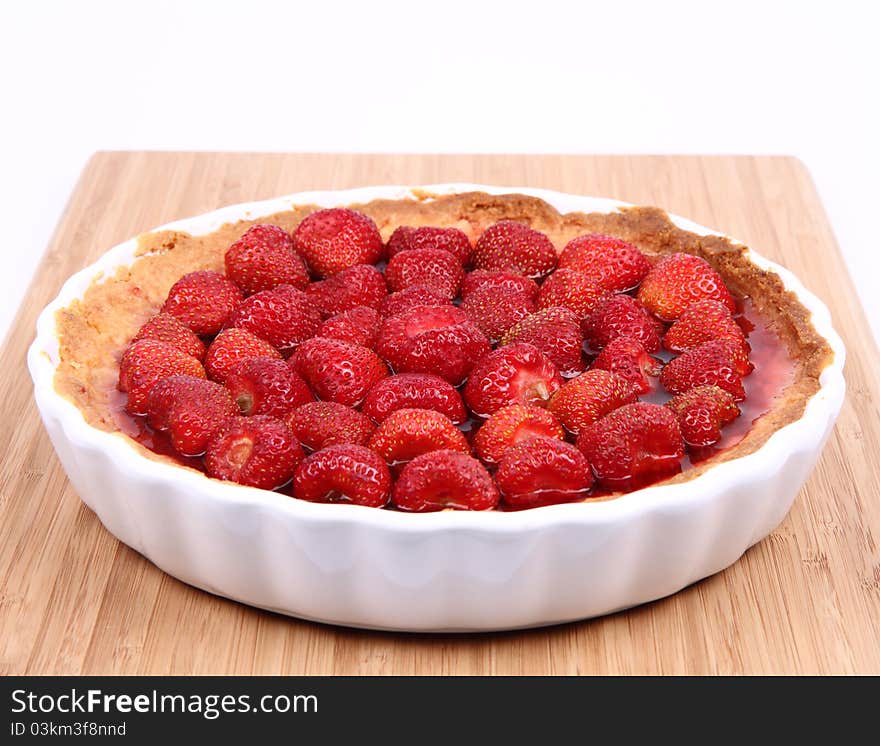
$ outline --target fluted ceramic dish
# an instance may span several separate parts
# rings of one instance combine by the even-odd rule
[[[812,313],[812,323],[833,349],[834,359],[821,374],[819,390],[810,398],[800,419],[778,430],[754,453],[719,464],[689,481],[646,488],[612,500],[550,506],[516,512],[406,514],[350,505],[308,503],[284,495],[213,480],[195,471],[143,457],[124,434],[101,431],[87,424],[75,405],[55,391],[53,379],[58,359],[55,313],[83,294],[96,276],[132,262],[136,246],[134,238],[110,250],[98,262],[69,278],[56,299],[40,315],[28,359],[39,410],[60,459],[76,491],[112,534],[173,576],[198,588],[258,607],[303,618],[358,627],[421,631],[473,631],[531,627],[593,617],[664,597],[729,566],[780,523],[817,460],[844,399],[844,348],[825,306],[788,271],[750,250],[748,257],[761,268],[772,270]],[[376,187],[356,190],[302,193],[266,201],[233,206],[161,227],[198,234],[211,233],[224,223],[270,215],[301,203],[328,207],[413,196],[411,187]],[[471,191],[526,194],[542,199],[562,212],[612,212],[625,203],[528,188],[454,184],[418,187],[437,194]],[[699,234],[721,234],[672,215],[677,226]]]

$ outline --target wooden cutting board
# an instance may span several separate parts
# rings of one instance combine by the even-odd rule
[[[880,673],[880,430],[877,350],[808,172],[796,159],[777,157],[322,155],[115,152],[98,154],[88,163],[0,355],[0,391],[4,412],[0,433],[0,674],[543,674]],[[848,399],[821,461],[782,525],[729,569],[664,600],[601,619],[528,632],[473,635],[406,635],[338,629],[263,612],[195,590],[168,576],[110,535],[71,489],[39,420],[23,358],[39,311],[57,292],[63,281],[116,243],[165,222],[236,203],[303,190],[448,181],[533,186],[657,205],[737,237],[790,268],[830,306],[847,346]]]

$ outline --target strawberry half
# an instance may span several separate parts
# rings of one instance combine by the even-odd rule
[[[650,314],[638,300],[627,295],[614,295],[599,303],[593,312],[582,321],[581,327],[585,337],[591,348],[599,350],[618,337],[628,337],[640,341],[649,353],[659,351],[661,343],[662,324]]]
[[[725,339],[735,344],[742,352],[736,356],[737,371],[744,376],[749,374],[753,368],[749,361],[750,347],[740,326],[732,317],[727,307],[718,301],[710,300],[701,300],[690,305],[672,325],[663,337],[663,344],[666,349],[679,353],[689,351],[707,342],[717,339]]]
[[[302,290],[309,282],[309,275],[303,261],[295,251],[291,237],[283,228],[270,224],[257,224],[250,227],[227,251],[224,258],[226,275],[247,295],[286,284]]]
[[[727,340],[715,340],[703,344],[673,359],[664,367],[660,377],[661,384],[671,393],[678,394],[698,386],[715,385],[729,392],[737,402],[744,400],[746,396],[739,370],[742,365],[742,350],[737,344]]]
[[[587,427],[578,437],[577,446],[588,460],[598,481],[604,485],[616,489],[633,489],[680,472],[684,453],[681,434],[675,417],[668,407],[637,401],[619,408]]]
[[[646,257],[633,245],[621,239],[606,234],[589,234],[572,239],[563,250],[559,258],[559,267],[584,273],[592,281],[608,291],[623,292],[637,287],[650,269],[650,264]]]
[[[244,300],[233,313],[229,319],[228,326],[247,330],[270,344],[287,357],[303,342],[315,335],[321,323],[321,318],[318,308],[305,293],[288,285],[282,285],[270,290],[260,291]]]
[[[373,220],[364,214],[345,208],[320,209],[306,217],[295,230],[292,237],[295,249],[306,262],[313,273],[320,277],[329,277],[355,265],[376,263],[384,255],[384,246],[379,232]]]
[[[146,322],[132,339],[132,343],[147,339],[164,342],[201,361],[204,359],[206,349],[204,344],[196,334],[170,314],[160,313]]]
[[[654,387],[650,379],[659,377],[662,367],[662,361],[649,355],[640,341],[627,337],[617,337],[604,347],[593,363],[592,368],[610,371],[633,385],[639,394],[646,394],[652,391]]]
[[[522,441],[539,436],[560,440],[565,439],[565,432],[556,417],[549,411],[540,407],[512,404],[497,410],[478,430],[474,438],[474,446],[480,458],[487,464],[493,464],[499,462],[510,447]]]
[[[189,273],[180,278],[171,288],[162,309],[163,313],[170,314],[198,335],[213,335],[220,331],[242,299],[242,293],[234,283],[219,272],[205,270]]]
[[[602,300],[609,296],[609,291],[599,284],[587,274],[569,269],[557,269],[542,283],[538,297],[538,308],[557,306],[568,308],[582,318],[590,314]]]
[[[379,380],[388,375],[388,369],[382,360],[370,349],[338,340],[315,337],[302,344],[293,355],[290,362],[296,372],[303,377],[313,391],[323,400],[332,401],[349,406],[355,406],[363,400],[368,390]]]
[[[421,227],[401,226],[394,230],[389,239],[387,245],[388,258],[393,259],[395,255],[403,251],[418,249],[430,249],[447,251],[457,258],[462,266],[466,266],[470,263],[471,245],[466,234],[460,229],[453,227],[442,228],[425,226]]]
[[[322,317],[328,318],[360,306],[378,310],[388,294],[385,278],[377,268],[371,265],[359,264],[340,271],[328,279],[310,284],[306,289],[308,297],[319,309]]]
[[[476,363],[464,388],[464,397],[469,407],[478,416],[486,418],[507,404],[519,404],[544,406],[548,400],[562,385],[563,379],[556,365],[536,347],[530,344],[517,342],[501,347],[490,353]]]
[[[375,348],[381,323],[381,318],[378,312],[370,307],[359,306],[338,314],[323,322],[318,331],[316,336],[335,339],[364,346],[371,349]]]
[[[169,376],[182,375],[205,378],[205,370],[199,360],[162,341],[146,339],[134,343],[127,348],[121,357],[118,380],[118,390],[127,393],[126,411],[133,415],[142,415],[146,413],[147,397],[151,389],[158,381]]]
[[[225,377],[225,385],[235,401],[242,415],[269,415],[283,420],[293,409],[314,400],[314,396],[303,379],[283,360],[262,357],[244,359],[232,366]]]
[[[478,269],[507,270],[517,272],[531,278],[543,277],[556,267],[557,255],[554,245],[546,235],[523,224],[512,220],[502,220],[488,227],[477,241],[472,254],[474,266]]]
[[[388,502],[392,481],[389,469],[381,457],[367,447],[351,444],[338,444],[327,447],[308,456],[297,465],[293,477],[293,497],[313,502],[332,503],[346,503],[374,507],[382,507]]]
[[[490,510],[498,505],[499,495],[493,479],[479,461],[458,451],[442,450],[423,454],[415,458],[404,467],[392,491],[392,503],[400,510],[412,512],[429,512],[447,509],[466,510]]]
[[[535,302],[528,294],[520,290],[508,288],[496,288],[485,285],[471,292],[459,307],[470,316],[491,342],[496,342],[515,324],[536,310]]]
[[[663,320],[670,321],[677,319],[691,304],[697,301],[707,299],[719,301],[733,314],[737,306],[719,274],[702,257],[681,253],[675,253],[664,257],[651,269],[645,277],[638,292],[638,298],[647,309]]]
[[[282,359],[281,354],[268,342],[258,337],[246,329],[236,328],[231,328],[223,331],[218,334],[208,348],[205,358],[205,369],[209,377],[218,382],[224,383],[228,374],[235,364],[245,359],[266,357],[271,358]]]
[[[582,355],[582,345],[583,339],[577,314],[567,308],[559,307],[548,307],[526,317],[508,330],[501,339],[500,344],[505,346],[515,342],[522,342],[530,344],[537,348],[549,358],[559,369],[564,376],[570,376],[585,370]]]
[[[436,375],[424,373],[402,373],[383,378],[370,389],[362,405],[362,412],[377,422],[382,422],[393,412],[400,409],[429,409],[443,414],[457,425],[467,420],[467,413],[460,394],[450,383]]]
[[[573,445],[557,439],[542,437],[535,437],[513,445],[508,449],[501,460],[495,473],[495,478],[504,504],[510,508],[519,509],[583,500],[587,497],[594,480],[587,458]]]
[[[431,288],[444,297],[451,299],[457,296],[459,287],[464,274],[460,261],[450,252],[440,249],[425,248],[401,252],[390,259],[385,270],[385,279],[391,291],[400,291],[413,286],[422,286]]]
[[[732,395],[718,386],[697,386],[673,397],[666,405],[676,416],[685,442],[692,446],[701,447],[713,445],[721,439],[721,427],[735,420],[740,415],[740,411]]]
[[[566,382],[551,398],[547,407],[562,423],[568,431],[574,434],[580,433],[589,425],[620,406],[637,401],[637,393],[632,384],[611,372],[599,369],[592,369]]]
[[[381,422],[368,443],[369,447],[379,454],[390,466],[407,462],[422,454],[438,450],[452,450],[467,454],[471,452],[470,446],[463,434],[450,419],[436,411],[425,409],[399,409],[391,413]]]
[[[307,448],[314,451],[338,444],[348,444],[365,445],[374,432],[375,428],[369,417],[350,407],[330,401],[312,401],[298,407],[291,412],[286,421],[300,442]]]

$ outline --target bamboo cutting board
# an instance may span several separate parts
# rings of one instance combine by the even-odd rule
[[[827,673],[880,672],[880,430],[877,350],[809,175],[796,159],[776,157],[314,155],[116,152],[96,154],[87,165],[0,355],[0,390],[4,414],[0,426],[0,674],[596,674]],[[262,612],[193,589],[165,575],[108,533],[70,487],[38,418],[24,361],[36,316],[68,276],[117,243],[159,224],[237,202],[267,198],[295,191],[393,183],[412,184],[448,181],[533,186],[657,205],[737,237],[790,268],[829,305],[847,346],[848,399],[824,455],[784,524],[729,569],[667,599],[601,619],[541,630],[468,636],[391,634],[339,629]]]

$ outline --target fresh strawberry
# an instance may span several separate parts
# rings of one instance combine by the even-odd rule
[[[452,304],[452,300],[444,296],[435,290],[425,286],[415,285],[409,287],[402,291],[389,294],[382,302],[379,310],[382,317],[397,316],[413,308],[424,306],[447,306]]]
[[[471,245],[466,234],[460,229],[453,227],[442,228],[425,226],[421,227],[399,226],[391,235],[387,243],[388,258],[392,259],[398,252],[416,249],[435,249],[444,250],[454,255],[463,267],[470,263]]]
[[[240,414],[247,416],[266,414],[283,420],[294,408],[314,400],[314,396],[303,379],[283,360],[263,357],[243,359],[231,367],[225,378],[225,384],[240,410]]]
[[[633,245],[621,239],[603,234],[588,234],[576,238],[570,241],[563,250],[559,258],[559,267],[577,271],[585,274],[596,283],[607,290],[615,292],[623,292],[638,286],[650,269],[650,264],[646,257]]]
[[[373,351],[366,347],[333,339],[316,337],[301,344],[291,359],[291,364],[321,399],[335,402],[349,406],[355,406],[361,402],[370,388],[380,379],[388,375],[387,367]]]
[[[295,251],[291,237],[284,229],[272,224],[257,224],[250,227],[227,251],[224,258],[226,275],[247,295],[286,284],[302,290],[309,282],[309,275],[303,261]]]
[[[602,301],[591,314],[582,321],[581,327],[587,341],[593,349],[598,350],[605,346],[618,337],[628,337],[640,341],[649,353],[659,351],[662,328],[661,323],[651,316],[638,300],[627,295],[617,294]]]
[[[166,377],[176,375],[186,375],[201,378],[205,378],[205,370],[199,360],[185,353],[168,343],[156,340],[145,339],[131,344],[123,353],[120,363],[117,389],[128,394],[125,408],[131,415],[141,415],[146,413],[147,396],[151,388],[160,380]]]
[[[609,296],[609,292],[595,281],[587,274],[568,269],[557,269],[542,283],[538,297],[538,307],[542,309],[553,306],[559,306],[567,308],[576,313],[578,317],[583,318],[590,314],[602,300]]]
[[[739,415],[740,411],[732,395],[717,386],[708,385],[695,387],[673,397],[665,406],[669,407],[677,418],[684,441],[689,445],[700,447],[711,445],[721,440],[721,427],[734,421]]]
[[[226,377],[235,364],[246,359],[264,357],[282,359],[281,354],[268,342],[258,337],[246,329],[232,328],[223,331],[218,334],[208,348],[205,358],[205,369],[209,377],[221,383],[225,383]]]
[[[294,469],[304,456],[302,449],[288,426],[279,420],[266,415],[256,415],[251,417],[236,416],[228,419],[208,445],[204,461],[208,475],[215,478],[254,487],[270,490],[283,486],[292,478]]]
[[[679,426],[673,413],[666,407],[644,402],[636,402],[619,408],[587,427],[578,437],[577,446],[587,458],[598,481],[604,485],[616,489],[633,489],[680,472],[684,451]]]
[[[449,449],[470,455],[471,449],[464,435],[453,423],[450,419],[436,411],[425,409],[398,409],[391,413],[379,425],[368,443],[369,447],[375,451],[390,465],[395,465],[410,461],[417,456],[431,451]]]
[[[376,383],[369,391],[363,403],[362,412],[377,422],[382,422],[393,412],[400,409],[427,409],[436,411],[448,417],[453,423],[460,424],[466,420],[467,414],[460,394],[450,383],[436,375],[424,373],[403,373],[384,378]]]
[[[586,499],[593,482],[593,476],[587,458],[573,445],[557,439],[542,437],[534,437],[514,445],[508,449],[502,458],[495,473],[495,478],[504,504],[510,508],[521,509]]]
[[[385,278],[391,291],[400,291],[413,286],[422,286],[429,287],[441,295],[450,299],[457,297],[459,286],[464,274],[461,263],[452,253],[441,249],[413,249],[396,254],[389,262],[385,270]]]
[[[321,323],[321,317],[317,307],[305,293],[288,285],[281,285],[272,290],[261,291],[245,299],[231,315],[227,326],[247,330],[270,344],[286,356],[290,355],[301,343],[315,335]]]
[[[434,373],[456,386],[465,380],[475,361],[490,351],[490,345],[485,336],[463,311],[453,306],[432,307],[420,306],[385,320],[381,328],[377,351],[397,373],[408,372]]]
[[[187,375],[165,377],[150,389],[146,406],[149,423],[154,429],[168,432],[173,448],[181,455],[191,457],[198,456],[204,453],[209,443],[228,419],[239,414],[238,407],[229,392],[220,384],[200,378]]]
[[[535,346],[549,358],[559,369],[564,376],[570,376],[585,370],[582,355],[582,345],[583,339],[577,314],[567,308],[557,307],[548,307],[526,317],[509,329],[501,339],[500,344],[505,346],[515,342],[524,342]]]
[[[474,446],[480,458],[489,465],[499,462],[510,447],[522,441],[539,436],[561,440],[565,438],[565,432],[556,417],[549,411],[540,407],[517,404],[510,404],[496,411],[478,430],[474,438]]]
[[[676,319],[695,301],[706,299],[720,301],[732,314],[736,309],[736,304],[720,275],[702,257],[681,253],[674,253],[662,258],[646,275],[638,292],[638,298],[650,311],[663,320],[670,321]]]
[[[219,272],[204,270],[190,273],[183,276],[172,286],[161,311],[173,316],[198,335],[213,335],[220,331],[242,299],[242,293],[235,284]]]
[[[647,394],[654,389],[649,377],[659,377],[662,366],[662,361],[649,355],[640,341],[627,337],[617,337],[607,344],[594,361],[592,367],[612,372],[632,384],[639,394]]]
[[[384,247],[380,234],[373,220],[364,214],[345,208],[317,210],[305,218],[293,232],[293,240],[296,251],[302,256],[313,273],[320,277],[329,277],[357,264],[373,264],[383,257]]]
[[[317,306],[325,319],[346,311],[362,306],[374,309],[380,308],[388,293],[386,282],[381,272],[375,266],[360,264],[342,270],[328,279],[310,284],[306,290],[309,297]]]
[[[563,379],[556,365],[536,347],[530,344],[517,342],[499,348],[480,359],[474,367],[463,391],[467,404],[477,416],[488,417],[506,405],[515,404],[544,406],[550,398],[562,385]]]
[[[703,344],[673,359],[664,367],[660,377],[661,384],[670,392],[674,394],[682,393],[697,386],[708,385],[715,385],[729,392],[737,402],[745,400],[745,392],[739,370],[743,364],[741,348],[735,343],[728,340],[714,340]]]
[[[372,349],[376,347],[381,320],[379,313],[374,309],[364,306],[359,306],[338,314],[325,321],[319,329],[316,336],[330,338],[361,345]]]
[[[308,456],[299,463],[294,471],[293,496],[306,501],[328,503],[346,503],[374,507],[382,507],[388,502],[392,481],[388,467],[381,457],[367,447],[351,444],[338,444],[327,447]]]
[[[749,374],[753,368],[748,359],[750,348],[741,327],[732,317],[729,311],[721,302],[706,299],[692,303],[672,325],[663,337],[663,345],[668,350],[681,353],[691,350],[706,342],[718,339],[726,339],[737,345],[741,350],[741,354],[737,356],[738,372],[744,376]]]
[[[569,432],[577,434],[583,431],[587,426],[619,407],[637,400],[637,394],[633,385],[622,378],[606,370],[592,369],[566,382],[551,398],[548,404],[548,409],[555,414]]]
[[[200,361],[204,359],[206,349],[204,344],[196,334],[170,314],[160,313],[146,322],[132,339],[132,343],[145,339],[149,339],[167,343]]]
[[[468,510],[491,510],[498,504],[499,496],[493,479],[479,461],[458,451],[442,450],[419,455],[404,467],[392,491],[392,504],[400,510],[414,512],[429,512],[447,509]]]
[[[538,284],[533,280],[521,274],[502,270],[494,270],[476,269],[466,274],[462,282],[460,292],[462,299],[466,299],[469,295],[484,286],[500,289],[505,289],[521,291],[527,294],[532,300],[536,300],[539,290]]]
[[[504,287],[498,288],[485,285],[471,292],[459,307],[470,316],[491,342],[496,342],[515,324],[536,310],[535,301],[526,293],[521,290]]]
[[[512,220],[502,220],[488,227],[477,241],[472,254],[474,266],[478,269],[501,270],[510,270],[532,278],[539,278],[551,272],[557,265],[557,253],[553,244],[546,235],[523,224]]]
[[[348,444],[365,445],[376,429],[368,417],[355,409],[330,401],[314,401],[300,406],[291,412],[287,419],[287,423],[298,439],[304,446],[314,451],[338,444]]]

